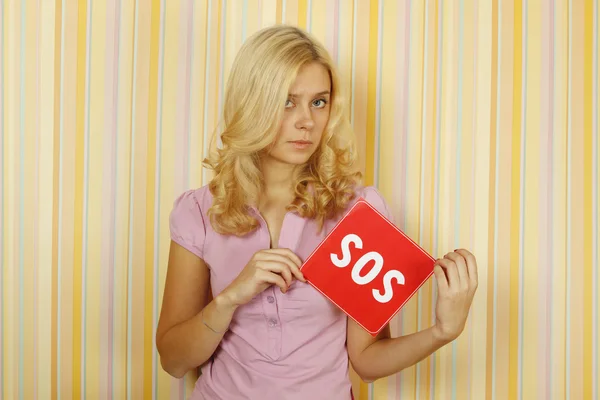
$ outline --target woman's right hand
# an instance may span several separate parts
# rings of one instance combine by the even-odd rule
[[[299,257],[290,250],[281,248],[283,249],[272,249],[262,250],[255,253],[245,267],[229,286],[222,293],[232,302],[234,306],[239,306],[247,303],[258,294],[262,292],[270,286],[275,285],[279,287],[282,293],[286,293],[295,278],[303,282],[307,282],[300,270],[302,263]]]

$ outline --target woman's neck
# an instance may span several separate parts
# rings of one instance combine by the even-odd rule
[[[262,161],[262,171],[264,187],[264,191],[261,195],[261,203],[284,203],[289,204],[296,197],[294,192],[296,179],[302,167],[294,165],[279,162],[272,159],[267,159]]]

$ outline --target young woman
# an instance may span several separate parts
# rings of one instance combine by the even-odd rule
[[[375,188],[361,186],[355,163],[356,153],[347,114],[348,106],[334,64],[324,47],[304,31],[294,27],[278,26],[261,30],[246,41],[235,59],[226,90],[221,148],[204,162],[216,172],[209,185],[183,193],[175,202],[170,219],[171,245],[164,297],[155,340],[163,368],[174,377],[181,377],[191,369],[203,367],[191,398],[212,400],[259,399],[351,400],[349,362],[364,381],[372,381],[409,367],[458,337],[464,326],[477,285],[476,262],[472,254],[461,248],[436,261],[435,274],[438,290],[435,325],[405,337],[391,338],[388,327],[375,339],[306,282],[299,267],[360,195],[391,220],[387,204]]]

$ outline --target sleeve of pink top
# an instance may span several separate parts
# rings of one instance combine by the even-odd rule
[[[206,235],[206,231],[203,214],[198,200],[195,191],[191,190],[183,193],[175,200],[169,219],[170,225],[170,235],[172,240],[197,256],[203,258],[204,243]]]
[[[384,216],[393,223],[395,223],[393,216],[386,201],[380,192],[374,186],[368,186],[363,189],[362,197],[372,206]]]

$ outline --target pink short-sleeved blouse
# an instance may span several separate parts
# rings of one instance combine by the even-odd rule
[[[310,285],[296,280],[285,295],[275,286],[269,288],[236,310],[229,329],[213,356],[203,367],[191,398],[207,400],[234,400],[241,399],[264,400],[351,400],[351,384],[348,373],[349,365],[346,343],[347,316]],[[216,233],[211,227],[207,212],[212,203],[212,196],[207,186],[194,190],[186,191],[175,202],[170,217],[171,239],[203,259],[209,267],[213,297],[221,292],[241,271],[255,252],[270,247],[270,234],[265,222],[256,209],[252,210],[261,222],[258,229],[243,237],[227,236]],[[304,261],[335,225],[337,221],[328,221],[320,234],[315,223],[290,211],[285,217],[280,233],[279,247],[290,249]],[[357,198],[362,197],[384,215],[392,219],[384,198],[374,187],[363,187],[357,190]]]

